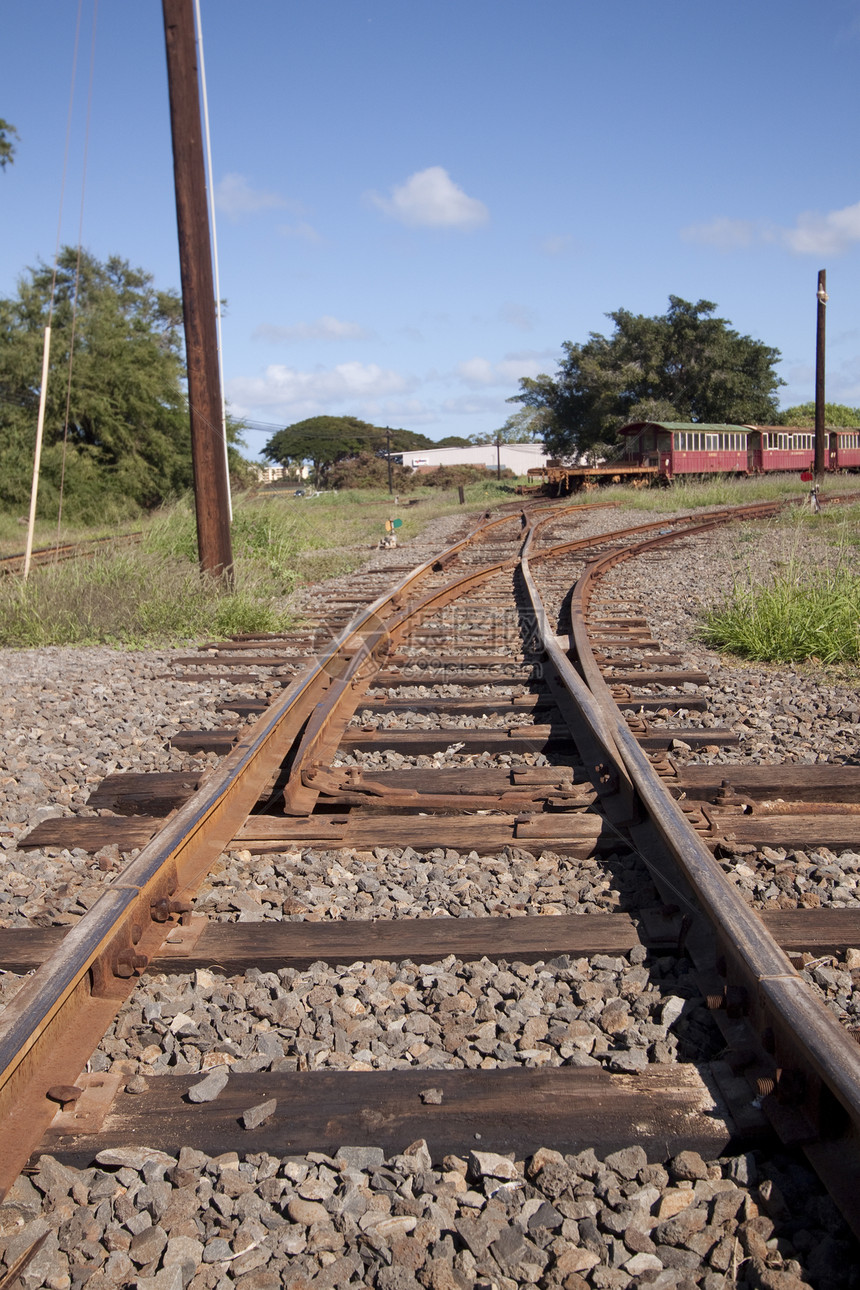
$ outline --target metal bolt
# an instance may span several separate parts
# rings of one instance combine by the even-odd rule
[[[81,1097],[83,1090],[77,1086],[67,1085],[56,1085],[48,1089],[46,1095],[49,1100],[59,1103],[64,1112],[73,1108],[77,1100]]]
[[[128,979],[135,975],[140,975],[148,964],[149,960],[147,956],[135,953],[131,948],[121,952],[117,957],[114,967],[114,975],[120,978]]]

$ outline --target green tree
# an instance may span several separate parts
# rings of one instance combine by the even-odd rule
[[[824,403],[825,425],[836,427],[851,427],[860,425],[860,409],[833,403]],[[793,406],[779,413],[773,424],[788,426],[815,426],[815,402]]]
[[[412,431],[378,427],[352,416],[321,415],[292,424],[275,433],[262,450],[268,460],[288,465],[310,461],[313,465],[316,479],[320,482],[324,481],[330,468],[336,463],[368,453],[381,457],[385,457],[389,440],[392,453],[435,446],[426,436]]]
[[[14,126],[0,117],[0,170],[13,162],[15,149],[13,141],[19,137]]]
[[[552,415],[546,407],[526,406],[511,414],[499,429],[483,434],[472,435],[467,442],[476,445],[494,444],[498,442],[504,444],[535,442],[542,441],[552,424]]]
[[[618,428],[631,420],[647,420],[726,423],[769,423],[777,416],[775,394],[782,382],[773,369],[780,351],[733,330],[726,320],[712,316],[717,305],[703,299],[694,304],[672,295],[665,315],[649,317],[620,309],[608,315],[616,326],[611,338],[594,332],[584,344],[564,343],[565,356],[554,379],[546,374],[520,380],[520,393],[510,400],[545,414],[544,444],[553,455],[568,456],[580,453],[598,442],[613,443]]]
[[[103,263],[83,251],[75,290],[76,248],[64,247],[58,260],[40,492],[40,512],[54,515],[62,476],[65,514],[82,519],[103,517],[105,510],[130,504],[148,508],[187,488],[191,482],[190,435],[183,382],[182,315],[178,293],[155,290],[151,276],[116,256]],[[43,334],[47,322],[53,270],[42,263],[19,280],[17,296],[0,300],[0,503],[22,506],[29,493],[41,377]],[[69,385],[69,359],[75,305],[73,360]],[[69,412],[65,462],[63,451],[67,396]]]
[[[472,442],[471,438],[455,435],[450,435],[436,441],[434,446],[438,448],[449,447],[464,447],[469,446]]]

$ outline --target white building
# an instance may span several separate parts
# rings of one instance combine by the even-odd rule
[[[260,483],[272,483],[284,480],[302,481],[307,479],[310,472],[308,466],[265,465],[261,463],[251,463],[251,467]]]
[[[392,459],[400,459],[404,467],[411,467],[414,471],[432,469],[440,466],[463,465],[484,466],[489,471],[496,471],[497,465],[511,470],[518,476],[525,476],[530,468],[544,466],[549,459],[542,444],[537,443],[501,444],[498,450],[493,442],[489,444],[409,450],[392,454]]]

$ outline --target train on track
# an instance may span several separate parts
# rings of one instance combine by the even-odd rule
[[[623,446],[618,460],[590,465],[550,461],[545,467],[528,471],[553,493],[566,493],[597,486],[602,482],[667,483],[680,476],[806,472],[813,468],[816,436],[810,427],[799,427],[639,421],[630,423],[619,430]],[[860,470],[860,427],[827,428],[824,458],[827,472]]]

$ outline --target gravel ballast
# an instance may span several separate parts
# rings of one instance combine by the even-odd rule
[[[77,1172],[48,1158],[0,1204],[0,1255],[6,1268],[45,1231],[45,1244],[21,1279],[27,1290],[139,1286],[141,1290],[369,1286],[395,1290],[512,1287],[752,1286],[788,1290],[859,1285],[857,1248],[814,1178],[794,1156],[746,1155],[704,1162],[692,1152],[655,1165],[635,1146],[599,1162],[590,1151],[564,1157],[549,1142],[533,1159],[516,1161],[480,1152],[433,1162],[420,1141],[387,1160],[378,1148],[345,1146],[334,1156],[211,1158],[187,1149],[174,1158],[138,1149]],[[575,1064],[633,1073],[647,1063],[712,1058],[721,1043],[682,958],[655,959],[636,949],[626,956],[542,962],[363,962],[231,977],[215,972],[147,977],[91,1059],[95,1071],[123,1062],[131,1080],[198,1071],[217,1088],[234,1071],[426,1069],[430,1098],[434,1069]],[[180,728],[233,724],[215,706],[230,696],[271,697],[264,672],[251,688],[210,677],[180,684],[169,676],[171,651],[50,650],[2,652],[0,704],[6,736],[0,785],[0,927],[73,923],[132,852],[18,851],[16,841],[43,817],[87,813],[86,796],[111,771],[204,770],[218,758],[171,751],[166,740]],[[531,917],[637,908],[657,902],[648,878],[629,852],[587,861],[510,847],[495,855],[387,847],[368,852],[299,850],[265,857],[227,852],[202,889],[196,905],[212,919],[234,921],[510,916]],[[707,543],[688,539],[649,567],[648,622],[666,650],[684,647],[690,664],[709,672],[710,721],[742,733],[741,747],[707,754],[673,750],[680,761],[856,761],[860,717],[856,689],[804,670],[729,665],[693,640],[701,607],[723,587],[737,561],[737,537],[726,531]],[[855,904],[860,898],[860,853],[744,851],[721,861],[750,904],[760,908]],[[856,1026],[860,955],[811,961],[804,973],[842,1022]],[[477,760],[456,749],[456,725],[442,754],[415,757],[386,750],[339,755],[339,764],[367,767],[547,764],[541,753]],[[576,536],[643,522],[641,511],[584,514]],[[387,729],[440,729],[436,714],[400,710],[383,718]],[[643,603],[636,573],[620,565],[606,585],[608,593]],[[398,689],[398,697],[479,696],[475,689],[446,684]],[[460,728],[504,727],[508,718],[463,719]],[[0,975],[0,1002],[12,997],[19,980]],[[373,564],[406,562],[401,551],[376,554]],[[783,559],[782,540],[774,529],[772,562]],[[272,1111],[249,1107],[252,1124]],[[353,576],[336,581],[348,595]]]

